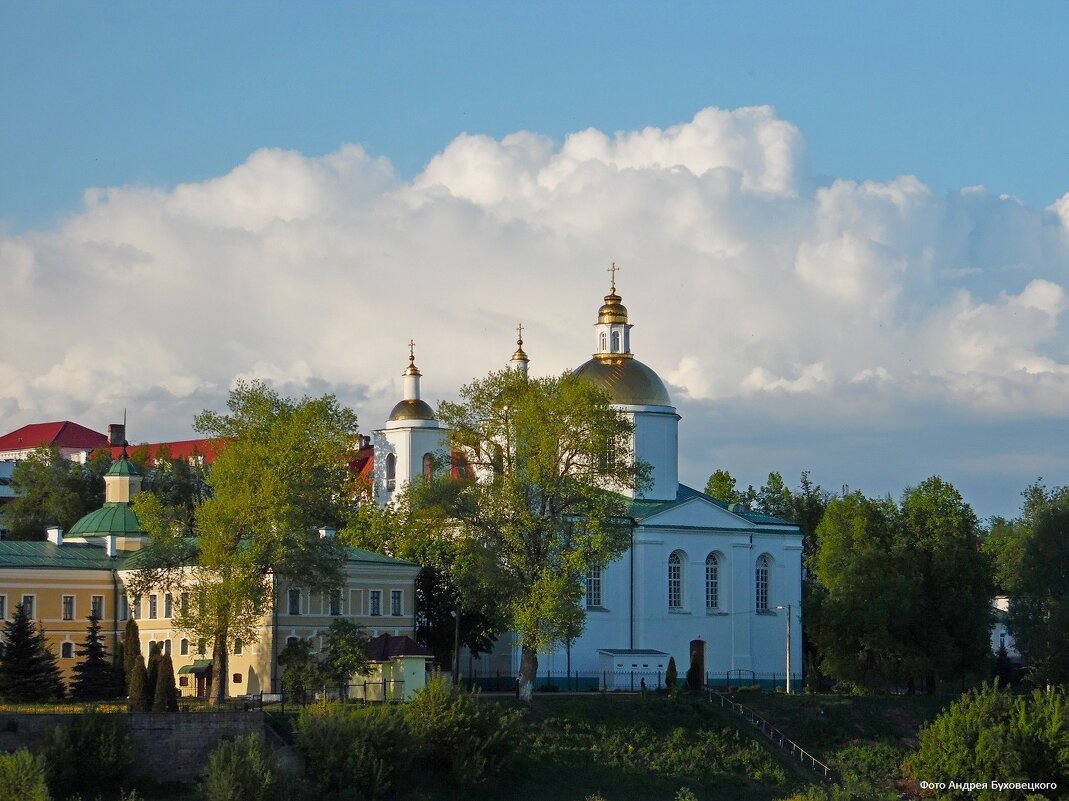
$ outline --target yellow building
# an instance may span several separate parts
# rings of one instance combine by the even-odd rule
[[[211,679],[211,644],[191,641],[189,634],[171,625],[178,606],[189,599],[163,591],[129,597],[126,588],[137,564],[136,555],[147,539],[129,502],[140,491],[141,477],[123,454],[105,477],[105,505],[78,521],[67,534],[51,528],[46,542],[0,541],[0,619],[9,619],[17,603],[26,604],[31,617],[43,627],[66,681],[70,681],[76,647],[85,640],[90,612],[96,611],[107,650],[114,652],[130,616],[137,620],[143,655],[156,642],[172,658],[182,695],[206,695]],[[364,626],[370,635],[412,636],[415,631],[415,578],[421,568],[417,565],[359,549],[347,548],[343,586],[329,593],[312,593],[280,576],[268,575],[276,603],[263,619],[254,642],[233,641],[228,662],[228,693],[238,695],[279,692],[281,683],[277,657],[290,639],[310,638],[322,648],[324,635],[334,619],[345,618]],[[333,536],[333,530],[321,529],[321,536]]]

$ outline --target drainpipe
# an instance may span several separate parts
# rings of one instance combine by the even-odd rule
[[[629,647],[632,651],[635,647],[635,625],[634,612],[635,608],[634,595],[635,573],[635,525],[632,521],[631,530],[630,556],[629,560],[630,566],[630,591],[629,595],[630,611],[630,621],[629,630],[630,632]]]
[[[272,596],[273,600],[271,650],[271,689],[272,693],[276,693],[280,691],[278,685],[277,677],[278,669],[277,661],[278,651],[278,615],[277,575],[273,570],[271,575],[272,591]]]
[[[118,624],[119,586],[119,580],[117,572],[114,568],[111,572],[113,580],[113,592],[112,617],[113,621],[112,630],[112,635],[113,643],[111,652],[113,665],[115,664],[118,652],[119,642]]]

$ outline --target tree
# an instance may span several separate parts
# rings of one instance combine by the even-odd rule
[[[4,624],[3,648],[0,652],[0,695],[5,700],[14,702],[54,700],[63,697],[64,689],[54,653],[48,647],[43,630],[31,620],[23,604],[19,603],[15,607],[12,618]]]
[[[320,526],[341,527],[353,509],[347,467],[356,433],[356,416],[330,395],[296,400],[284,398],[261,382],[239,382],[228,398],[228,414],[204,411],[195,419],[194,430],[221,443],[210,475],[211,495],[195,506],[195,545],[188,537],[179,513],[144,492],[135,499],[135,510],[152,537],[135,580],[135,587],[160,586],[189,594],[194,601],[176,612],[173,625],[212,643],[212,702],[226,697],[228,645],[236,639],[246,643],[256,642],[264,616],[275,602],[270,575],[285,577],[314,591],[329,591],[341,585],[344,550],[338,540],[319,537]]]
[[[369,672],[370,664],[366,651],[368,643],[368,638],[362,626],[351,621],[343,619],[335,619],[331,624],[326,635],[326,654],[323,666],[323,673],[328,680],[338,686],[346,686],[354,675],[363,675]]]
[[[650,466],[635,461],[632,446],[633,424],[610,406],[608,394],[569,372],[558,378],[530,379],[516,372],[503,370],[461,388],[461,403],[441,403],[437,418],[450,430],[453,461],[470,467],[471,477],[440,469],[433,480],[415,485],[419,501],[438,507],[456,524],[456,535],[486,553],[500,569],[499,594],[510,622],[521,638],[520,695],[530,700],[540,650],[578,635],[584,623],[582,580],[592,566],[607,565],[627,549],[630,531],[629,500],[621,494],[647,485]]]
[[[137,623],[133,615],[129,615],[125,626],[123,638],[123,671],[125,685],[128,689],[132,678],[135,662],[142,661],[139,630]]]
[[[162,657],[162,650],[161,643],[157,642],[153,642],[150,646],[149,655],[146,668],[146,687],[145,694],[150,701],[155,698],[156,688],[159,672],[159,664]]]
[[[729,471],[722,469],[717,469],[710,475],[705,488],[705,493],[717,499],[730,504],[740,502],[741,497],[736,488],[736,480]]]
[[[145,470],[142,489],[156,495],[164,507],[173,510],[178,521],[190,530],[194,526],[196,507],[209,496],[209,476],[208,469],[202,459],[198,459],[196,452],[193,459],[172,458],[168,446],[164,444],[159,446],[153,458],[152,467]]]
[[[674,657],[670,657],[665,674],[665,687],[670,695],[675,695],[678,688],[678,676],[676,663]]]
[[[100,620],[94,613],[88,617],[89,623],[86,640],[75,652],[81,660],[71,669],[74,675],[71,684],[71,696],[75,701],[95,701],[114,697],[116,693],[114,669],[106,654],[100,629]]]
[[[794,514],[794,499],[790,489],[785,484],[780,473],[776,472],[770,472],[765,484],[758,490],[755,505],[756,511],[768,515],[788,519]]]
[[[67,530],[83,515],[103,505],[104,493],[103,475],[110,466],[110,453],[93,456],[85,466],[65,459],[57,447],[40,446],[16,464],[12,476],[12,486],[15,496],[8,505],[6,513],[13,539],[43,540],[48,526],[55,525]]]
[[[1010,601],[1008,624],[1017,648],[1031,668],[1031,676],[1037,683],[1058,684],[1069,682],[1069,577],[1069,497],[1062,496],[1048,502],[1034,516],[1029,533],[1023,540],[1018,569],[1012,580],[1014,593]]]
[[[936,677],[952,678],[985,671],[989,653],[990,600],[992,587],[990,564],[979,550],[979,525],[972,511],[953,487],[935,476],[904,492],[901,507],[889,499],[869,500],[858,492],[830,502],[817,532],[818,547],[808,561],[818,580],[811,593],[806,625],[822,656],[821,670],[837,678],[865,683],[888,680],[913,687],[919,679],[932,692]]]
[[[131,712],[145,712],[149,711],[152,699],[148,692],[148,680],[146,668],[142,659],[138,657],[133,663],[128,678],[129,683],[128,692],[128,704]]]
[[[178,712],[177,690],[172,659],[169,654],[165,654],[160,657],[152,707],[152,712]]]
[[[317,685],[321,676],[318,663],[313,655],[313,644],[310,638],[296,638],[288,641],[278,657],[278,664],[282,669],[282,686],[285,693],[296,702],[305,699],[309,690]]]

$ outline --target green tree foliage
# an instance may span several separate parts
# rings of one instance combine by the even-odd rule
[[[44,760],[31,754],[27,749],[23,748],[11,753],[0,754],[0,798],[22,801],[51,801],[46,780]]]
[[[155,696],[156,692],[156,687],[159,671],[159,663],[162,656],[162,644],[159,642],[153,642],[150,646],[149,655],[146,667],[146,686],[145,693],[150,703]]]
[[[0,652],[0,697],[8,701],[45,701],[63,697],[64,690],[55,655],[48,646],[43,630],[30,619],[23,605],[19,603],[15,606],[12,618],[4,623],[3,648]]]
[[[518,743],[519,712],[480,702],[477,693],[466,691],[446,678],[439,676],[432,679],[403,707],[404,717],[413,738],[418,744],[420,763],[435,772],[447,774],[454,783],[465,786],[475,784],[500,772],[515,751]]]
[[[178,712],[178,696],[172,659],[169,654],[165,654],[160,657],[158,668],[158,673],[153,697],[152,712]]]
[[[87,513],[103,505],[104,491],[103,475],[111,465],[110,454],[100,450],[85,466],[65,459],[56,447],[40,446],[15,466],[12,476],[12,488],[16,494],[6,508],[7,524],[14,539],[44,540],[47,526],[57,525],[66,530]]]
[[[819,582],[809,594],[808,629],[822,656],[822,671],[837,678],[871,685],[888,681],[911,686],[920,680],[932,691],[936,677],[950,678],[987,669],[992,581],[989,561],[979,552],[979,525],[972,511],[952,486],[935,477],[905,491],[901,505],[886,500],[869,500],[858,492],[830,503],[817,532],[819,546],[809,560]]]
[[[433,652],[438,666],[447,670],[453,663],[454,648],[458,633],[455,614],[460,611],[459,642],[475,654],[489,652],[498,634],[506,628],[505,610],[499,595],[500,584],[506,580],[490,553],[470,539],[453,537],[451,521],[437,508],[413,501],[407,486],[389,506],[379,507],[374,504],[363,504],[339,536],[347,544],[420,564],[422,568],[416,580],[416,640]]]
[[[1063,788],[1069,780],[1069,699],[1064,688],[1048,691],[1036,691],[1030,696],[1015,695],[997,686],[986,685],[979,690],[967,693],[921,731],[919,748],[906,760],[905,773],[916,780],[943,781],[953,777],[959,781],[1018,780],[1052,782]],[[1025,799],[1029,794],[1023,791],[1000,791],[989,788],[970,793],[948,789],[940,792],[940,798],[992,800],[997,799]]]
[[[1013,578],[1014,593],[1010,601],[1008,624],[1018,650],[1031,668],[1031,678],[1039,684],[1060,684],[1069,682],[1069,553],[1069,494],[1054,497],[1038,510],[1030,523],[1030,531],[1023,541],[1016,574]]]
[[[49,786],[54,797],[65,799],[76,793],[91,793],[94,798],[101,793],[115,790],[123,785],[133,761],[133,751],[127,728],[126,716],[89,712],[75,716],[56,727],[42,750],[47,768]]]
[[[302,702],[306,700],[309,692],[322,683],[322,675],[319,665],[313,653],[313,644],[311,638],[298,638],[289,640],[278,656],[278,664],[282,669],[282,687],[287,696],[297,702]]]
[[[747,508],[753,505],[757,498],[757,492],[750,484],[745,491],[736,490],[737,480],[730,472],[724,469],[717,469],[710,475],[705,488],[705,493],[729,504],[737,504]]]
[[[391,705],[360,707],[330,705],[303,708],[300,714],[295,729],[296,744],[305,762],[306,773],[316,785],[320,798],[335,800],[354,799],[373,801],[384,798],[393,786],[397,777],[405,775],[415,756],[413,741],[401,709]]]
[[[148,691],[148,679],[146,667],[142,659],[138,657],[133,663],[128,676],[128,704],[131,712],[148,712],[151,706],[152,699]]]
[[[758,490],[754,506],[755,510],[763,514],[786,519],[792,519],[795,509],[795,499],[791,491],[784,482],[780,473],[776,472],[770,472],[764,485]]]
[[[627,549],[629,536],[628,499],[618,493],[647,485],[650,466],[635,462],[632,446],[633,424],[610,407],[608,395],[588,382],[567,373],[559,378],[529,379],[513,371],[502,371],[476,381],[460,390],[461,404],[441,403],[437,416],[451,431],[451,448],[459,461],[474,473],[471,478],[455,480],[443,470],[435,480],[415,485],[424,492],[420,500],[437,507],[456,523],[457,535],[484,550],[500,568],[499,592],[512,626],[521,635],[520,696],[530,701],[539,650],[577,636],[583,625],[583,578],[592,565],[607,565]]]
[[[172,458],[167,445],[161,445],[154,455],[151,467],[144,466],[142,489],[158,497],[163,507],[174,511],[174,517],[187,528],[192,528],[195,521],[195,511],[198,505],[209,497],[209,469],[196,452],[192,459]]]
[[[665,687],[670,695],[675,695],[678,688],[678,673],[676,663],[674,657],[670,657],[665,675]]]
[[[140,588],[155,586],[188,593],[196,602],[176,613],[173,625],[213,644],[212,699],[217,702],[226,696],[228,647],[236,638],[247,644],[256,641],[260,622],[273,603],[269,572],[289,579],[312,591],[329,591],[341,585],[344,551],[338,540],[320,538],[317,529],[323,525],[340,528],[352,511],[348,462],[356,432],[356,416],[330,395],[294,400],[283,397],[260,382],[239,382],[228,398],[229,413],[201,412],[193,427],[204,436],[220,441],[220,450],[210,471],[211,495],[195,506],[195,552],[177,513],[145,493],[137,497],[134,506],[151,537],[134,584]],[[197,571],[183,569],[194,561]]]
[[[125,625],[122,645],[123,649],[123,671],[126,685],[128,688],[134,669],[134,663],[142,660],[139,630],[137,623],[133,615],[130,615]]]
[[[72,669],[73,675],[70,688],[72,698],[77,701],[93,701],[116,697],[117,693],[114,668],[106,654],[100,629],[100,621],[96,615],[92,614],[88,618],[89,624],[85,642],[76,649],[76,655],[80,660]]]
[[[200,790],[205,801],[283,801],[286,782],[276,754],[259,732],[254,732],[231,741],[223,740],[211,754],[200,783]]]
[[[323,660],[322,670],[327,681],[336,686],[348,685],[353,676],[367,674],[370,668],[370,664],[366,651],[369,639],[363,627],[347,619],[334,619],[326,633],[326,653]]]

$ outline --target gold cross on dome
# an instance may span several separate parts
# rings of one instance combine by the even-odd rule
[[[615,262],[612,262],[611,267],[606,270],[611,273],[611,292],[615,294],[615,276],[616,272],[620,269],[615,264]]]
[[[523,327],[521,323],[517,325],[518,344],[522,344],[522,335]]]
[[[410,362],[414,362],[414,348],[415,342],[411,338],[409,343],[408,343],[410,351]]]

